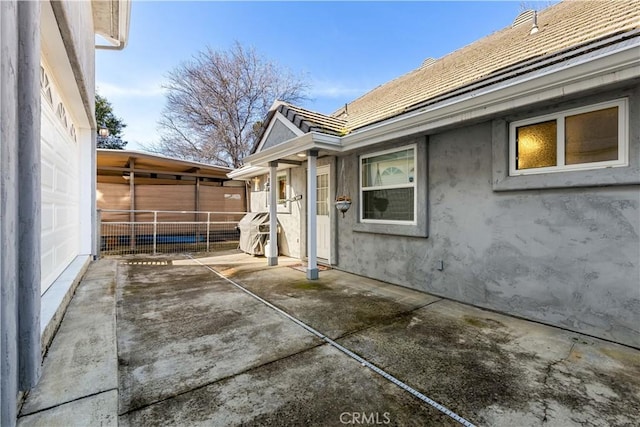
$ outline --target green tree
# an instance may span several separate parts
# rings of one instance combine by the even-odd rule
[[[122,132],[126,125],[121,118],[115,116],[111,103],[105,98],[96,93],[95,100],[95,114],[97,126],[97,148],[120,149],[124,149],[127,144],[127,141],[122,140]],[[100,128],[104,128],[108,129],[108,136],[100,136]]]

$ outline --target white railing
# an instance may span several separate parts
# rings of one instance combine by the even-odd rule
[[[208,252],[236,248],[239,241],[238,223],[246,212],[213,212],[191,211],[112,210],[101,209],[97,214],[100,254],[133,254],[142,253],[149,254],[195,252]]]

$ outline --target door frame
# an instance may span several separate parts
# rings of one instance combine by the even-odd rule
[[[327,157],[322,158],[318,163],[316,171],[316,175],[321,171],[328,169],[329,181],[329,220],[330,227],[329,259],[321,258],[321,264],[336,265],[337,261],[336,234],[336,214],[333,202],[335,191],[335,179],[334,175],[336,158],[337,157],[333,156],[329,158]],[[307,232],[308,216],[308,210],[305,203],[305,210],[300,222],[302,235],[304,238],[304,243],[301,249],[301,253],[306,260],[308,240]],[[308,179],[308,167],[305,167],[305,183]]]

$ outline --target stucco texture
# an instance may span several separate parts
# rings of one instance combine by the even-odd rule
[[[640,193],[637,186],[595,187],[524,191],[494,192],[492,188],[492,131],[490,121],[429,136],[427,143],[428,157],[428,186],[417,191],[427,191],[428,238],[394,236],[355,231],[358,210],[357,206],[337,221],[339,254],[338,268],[365,276],[383,280],[453,299],[640,347],[640,275],[639,271]],[[348,156],[345,179],[351,184],[351,194],[357,196],[358,169],[357,156]],[[444,268],[439,270],[441,260]]]

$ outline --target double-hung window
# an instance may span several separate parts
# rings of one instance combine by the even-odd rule
[[[396,149],[388,150],[360,156],[360,222],[409,224],[416,224],[416,184],[415,180],[416,172],[416,146],[412,145]]]
[[[520,175],[611,167],[626,166],[628,161],[627,112],[627,99],[618,100],[514,122],[510,124],[509,146],[510,158],[510,175]]]

